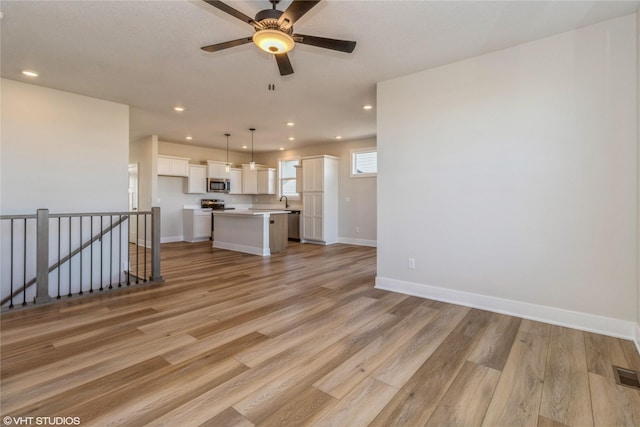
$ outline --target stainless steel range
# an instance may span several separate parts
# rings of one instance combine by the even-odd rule
[[[229,208],[225,207],[225,201],[221,199],[201,199],[201,209],[224,210],[232,210],[236,208]],[[214,221],[215,217],[212,213],[211,226],[211,233],[210,240],[214,240]]]
[[[225,204],[224,200],[220,199],[201,199],[201,208],[206,209],[210,209],[221,210],[225,209]]]

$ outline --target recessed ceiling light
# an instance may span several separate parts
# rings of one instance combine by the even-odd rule
[[[292,137],[289,137],[288,140],[290,141],[292,141],[296,138]]]
[[[248,148],[247,145],[242,145],[242,149],[247,149]]]
[[[337,140],[342,139],[342,136],[339,135],[335,137],[335,139],[339,139]]]
[[[284,151],[284,147],[280,147],[279,149],[280,151]]]
[[[287,126],[291,127],[295,125],[294,122],[287,122]]]
[[[365,110],[370,110],[374,107],[371,105],[364,105],[363,108]]]
[[[179,106],[175,106],[174,109],[177,112],[182,112],[186,109],[183,107]]]
[[[188,140],[192,140],[193,139],[192,136],[186,136],[186,138],[184,139]]]
[[[22,74],[29,77],[38,77],[39,74],[36,72],[32,70],[24,70],[23,69]]]

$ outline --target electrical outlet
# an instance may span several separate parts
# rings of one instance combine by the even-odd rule
[[[361,232],[360,231],[360,227],[358,226],[356,226],[355,231],[357,233]]]
[[[125,261],[124,263],[123,261],[123,267],[122,265],[123,271],[129,271],[130,269],[130,263]]]
[[[408,261],[408,268],[411,269],[415,269],[416,267],[415,263],[415,259],[411,258],[409,258]]]

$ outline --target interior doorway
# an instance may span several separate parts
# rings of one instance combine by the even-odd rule
[[[138,166],[137,162],[134,164],[129,164],[128,169],[128,196],[129,211],[138,211],[139,197],[139,193]],[[129,228],[129,241],[132,243],[136,243],[137,227],[137,221],[133,220],[134,221],[130,221]]]

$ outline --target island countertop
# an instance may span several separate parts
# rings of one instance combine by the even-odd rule
[[[261,215],[264,216],[274,214],[288,214],[291,212],[288,210],[266,209],[255,210],[251,209],[239,209],[237,210],[213,210],[211,214],[218,216],[239,216],[243,215],[248,216],[257,216]]]

